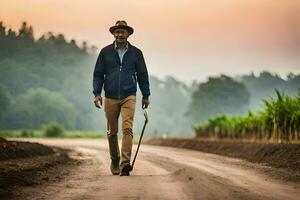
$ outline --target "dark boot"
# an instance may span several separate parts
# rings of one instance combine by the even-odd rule
[[[121,160],[111,160],[111,162],[110,169],[112,174],[115,175],[119,175],[120,171],[119,166],[119,161]]]
[[[122,162],[120,166],[120,176],[129,176],[130,174],[131,166],[129,162],[125,161],[126,162]]]
[[[108,138],[109,146],[111,161],[110,169],[112,174],[114,175],[118,175],[120,172],[119,166],[120,158],[120,154],[118,142],[118,138],[117,135],[109,135],[107,136]]]

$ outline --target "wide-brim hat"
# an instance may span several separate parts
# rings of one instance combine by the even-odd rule
[[[129,35],[133,34],[134,30],[133,28],[127,25],[126,21],[122,20],[118,20],[114,26],[110,27],[109,31],[113,34],[116,29],[121,29],[119,28],[126,29],[128,31]]]

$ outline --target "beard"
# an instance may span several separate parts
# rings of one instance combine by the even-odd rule
[[[116,38],[116,42],[121,43],[125,43],[127,41],[126,38]]]

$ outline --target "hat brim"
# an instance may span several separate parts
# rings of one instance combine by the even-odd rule
[[[110,27],[109,31],[113,34],[116,29],[126,29],[128,31],[129,35],[133,34],[134,30],[132,27],[123,25],[116,25],[118,26],[114,26]]]

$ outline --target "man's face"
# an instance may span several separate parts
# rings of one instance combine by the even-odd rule
[[[125,29],[116,29],[113,33],[113,34],[115,38],[116,42],[120,43],[124,43],[128,41],[127,40],[129,36],[129,34],[127,30]]]

